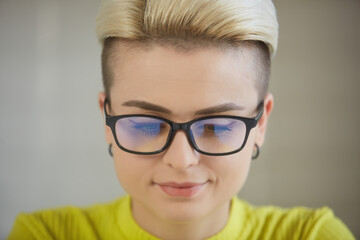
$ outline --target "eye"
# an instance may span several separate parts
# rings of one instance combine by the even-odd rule
[[[195,124],[192,130],[194,130],[196,135],[198,136],[207,137],[218,137],[227,136],[231,135],[234,129],[235,121],[234,121],[227,119],[209,119],[207,120],[201,121]]]
[[[218,136],[222,136],[231,133],[232,130],[231,125],[231,124],[222,125],[218,124],[204,124],[204,134]]]

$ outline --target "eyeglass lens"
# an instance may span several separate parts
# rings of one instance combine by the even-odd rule
[[[194,122],[190,127],[190,136],[201,151],[209,153],[224,153],[234,151],[240,148],[244,141],[246,133],[246,126],[244,122],[238,119],[226,118],[210,118]],[[171,127],[169,123],[160,119],[148,117],[129,117],[118,119],[115,126],[116,136],[120,145],[125,148],[132,151],[145,153],[158,151],[164,147],[168,140],[171,129]]]
[[[159,119],[152,118],[148,117],[130,117],[119,119],[116,123],[116,133],[118,141],[123,147],[129,150],[139,152],[153,152],[162,149],[165,145],[171,129],[170,125],[166,122]]]
[[[209,153],[225,153],[235,151],[241,147],[245,138],[246,132],[246,126],[244,122],[240,120],[236,119],[226,118],[213,118],[211,119],[201,120],[196,122],[192,124],[190,128],[192,136],[196,144],[201,151]]]

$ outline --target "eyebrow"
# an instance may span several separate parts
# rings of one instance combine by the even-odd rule
[[[245,110],[245,107],[232,103],[227,103],[223,104],[207,108],[199,110],[194,113],[197,115],[202,115],[219,113],[234,110]]]
[[[245,107],[232,103],[227,103],[223,104],[198,110],[195,113],[195,115],[204,115],[211,114],[220,113],[233,110],[243,110],[246,108]],[[169,114],[173,113],[170,109],[151,103],[144,101],[134,100],[130,100],[128,101],[127,101],[122,104],[123,106],[136,107],[146,110],[154,111]]]
[[[159,105],[158,105],[144,101],[134,100],[129,100],[131,101],[127,101],[122,104],[124,106],[137,107],[146,110],[154,111],[163,113],[170,114],[172,113],[172,111],[166,108]]]

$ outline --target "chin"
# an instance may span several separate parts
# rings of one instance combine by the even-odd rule
[[[210,213],[211,209],[204,202],[194,201],[174,201],[163,203],[159,205],[156,211],[161,218],[167,221],[172,222],[177,222],[179,223],[184,222],[190,222],[204,217]]]
[[[178,223],[184,223],[194,221],[200,219],[205,216],[208,215],[203,210],[205,209],[197,209],[191,208],[184,210],[180,208],[178,209],[173,209],[168,211],[162,212],[163,217],[162,215],[161,217],[165,220],[169,222]]]

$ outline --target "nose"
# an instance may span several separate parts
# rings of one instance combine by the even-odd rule
[[[194,149],[193,149],[188,140],[184,131],[178,130],[175,134],[171,143],[167,150],[165,151],[162,159],[164,163],[170,166],[175,169],[184,170],[191,166],[197,165],[199,161],[200,154]]]

